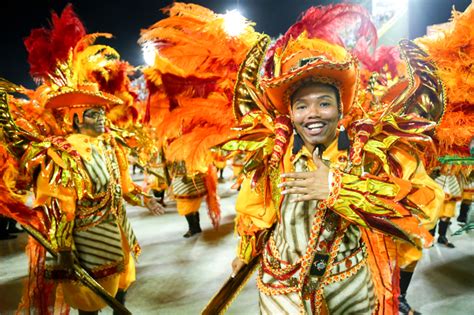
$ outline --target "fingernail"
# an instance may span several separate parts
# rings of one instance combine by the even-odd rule
[[[282,191],[281,192],[282,196],[283,195],[287,194],[287,192],[288,191],[284,190]]]
[[[237,275],[233,274],[232,273],[231,278],[235,278],[235,276]]]
[[[286,176],[285,175],[287,174],[281,174],[280,176],[281,178],[285,178]]]

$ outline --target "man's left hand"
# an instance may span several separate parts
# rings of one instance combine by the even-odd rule
[[[161,215],[165,213],[165,208],[160,204],[158,202],[155,198],[146,198],[145,201],[145,205],[148,210],[155,215]]]

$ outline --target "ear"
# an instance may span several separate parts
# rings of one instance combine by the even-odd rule
[[[343,106],[339,99],[338,98],[337,102],[338,116],[340,121],[344,116],[343,111],[342,105]]]
[[[290,106],[288,115],[290,119],[292,122],[292,124],[294,120],[293,109],[293,105],[294,104],[290,103]]]
[[[80,123],[78,114],[76,112],[73,117],[73,129],[77,129],[75,130],[79,131],[81,127],[81,123]]]

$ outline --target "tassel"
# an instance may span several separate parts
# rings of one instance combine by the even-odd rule
[[[341,126],[338,138],[338,149],[339,151],[348,150],[350,146],[350,141],[347,132],[344,127],[345,126]]]
[[[294,141],[292,150],[292,154],[294,155],[298,153],[302,148],[304,146],[304,142],[300,135],[295,130],[294,135]]]

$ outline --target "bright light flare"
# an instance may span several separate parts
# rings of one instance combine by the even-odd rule
[[[150,43],[145,43],[143,47],[142,48],[143,58],[145,62],[148,66],[153,66],[155,62],[156,54],[156,49],[154,44]]]
[[[241,34],[245,31],[247,24],[245,17],[243,17],[239,11],[234,9],[235,10],[228,11],[223,15],[224,21],[224,28],[225,32],[231,36],[237,36]]]

